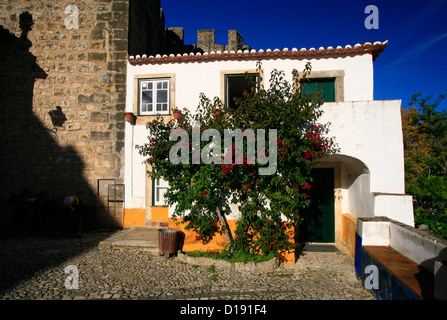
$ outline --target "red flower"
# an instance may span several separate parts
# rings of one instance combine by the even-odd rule
[[[310,150],[309,150],[305,152],[304,155],[305,158],[308,159],[312,157],[312,153],[314,153]]]
[[[280,138],[277,138],[277,146],[279,146],[279,144],[280,144],[284,141]]]
[[[203,190],[202,193],[202,197],[206,197],[207,195],[206,194],[206,190]]]
[[[310,184],[306,182],[305,184],[301,184],[301,187],[304,189],[310,189],[311,187],[311,185]]]
[[[232,171],[233,169],[233,165],[231,164],[225,165],[227,164],[223,164],[221,167],[222,171],[220,171],[224,174],[226,174]]]

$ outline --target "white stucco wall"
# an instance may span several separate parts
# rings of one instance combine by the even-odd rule
[[[427,270],[434,273],[435,261],[447,260],[447,242],[428,234],[419,231],[415,228],[401,223],[392,219],[379,217],[372,219],[357,219],[357,233],[360,237],[362,246],[390,246],[401,254],[407,257]]]
[[[347,199],[344,200],[347,202],[347,212],[351,215],[355,217],[374,217],[374,198],[370,191],[370,177],[369,173],[365,173],[358,176],[351,177],[353,180],[348,189]]]
[[[133,111],[133,106],[136,101],[134,95],[134,79],[136,74],[145,75],[164,74],[168,73],[175,74],[175,103],[180,109],[187,108],[193,112],[199,104],[199,95],[203,92],[208,98],[221,97],[221,71],[256,69],[257,61],[253,60],[241,60],[239,61],[224,61],[152,64],[136,66],[128,64],[127,69],[127,88],[126,111]],[[285,71],[285,80],[292,81],[292,70],[303,71],[307,62],[311,62],[312,71],[344,70],[344,101],[373,100],[373,70],[371,54],[352,56],[341,56],[328,58],[322,57],[315,59],[276,59],[262,61],[262,68],[264,72],[264,85],[269,85],[270,75],[273,69]]]
[[[322,123],[331,122],[329,136],[335,136],[341,150],[341,154],[355,158],[365,164],[368,172],[353,179],[350,174],[348,165],[343,168],[342,180],[350,186],[342,190],[343,199],[342,207],[357,216],[387,215],[389,211],[394,214],[393,219],[411,224],[412,215],[406,199],[393,202],[389,208],[378,213],[376,209],[387,207],[391,199],[377,199],[372,193],[404,194],[404,166],[400,108],[400,100],[373,101],[373,72],[372,59],[369,54],[352,56],[322,57],[311,60],[313,71],[343,70],[344,102],[325,103],[323,107],[324,113],[320,119]],[[175,83],[174,90],[175,106],[195,111],[199,103],[200,92],[210,98],[221,97],[221,71],[246,70],[256,69],[256,60],[242,60],[240,61],[224,61],[152,64],[137,66],[128,65],[127,84],[126,111],[133,111],[137,99],[134,86],[136,75],[174,74]],[[146,169],[143,158],[138,153],[134,146],[148,142],[147,131],[144,125],[131,125],[126,122],[126,145],[125,149],[126,163],[125,175],[126,193],[126,208],[144,208],[145,198]],[[309,60],[301,59],[279,59],[261,61],[264,74],[264,85],[268,87],[271,70],[284,70],[286,79],[291,81],[293,68],[301,72]],[[405,204],[404,208],[398,212],[388,209],[397,207],[402,200]]]
[[[359,219],[357,222],[357,234],[361,237],[363,246],[390,246],[390,232],[389,221],[363,221]]]
[[[374,216],[385,216],[389,218],[403,223],[410,226],[414,226],[413,203],[412,196],[408,195],[387,195],[379,194],[375,195],[374,208]]]
[[[329,136],[334,136],[342,154],[352,157],[361,161],[369,172],[360,175],[350,173],[348,164],[346,167],[344,177],[344,187],[348,189],[344,194],[343,202],[347,212],[356,217],[362,217],[385,216],[408,225],[414,225],[412,197],[405,195],[404,163],[402,131],[400,110],[401,106],[400,100],[387,100],[383,101],[364,101],[325,103],[323,107],[324,113],[320,119],[322,123],[331,122]]]
[[[363,101],[332,103],[325,103],[323,107],[324,113],[320,119],[322,123],[331,122],[329,136],[335,136],[341,153],[355,158],[365,163],[370,172],[371,185],[370,192],[393,193],[404,193],[404,167],[403,146],[400,109],[400,100],[388,100],[384,101]]]
[[[146,166],[144,163],[145,158],[139,154],[136,148],[137,145],[143,145],[149,140],[147,139],[148,133],[145,126],[134,126],[126,122],[125,133],[125,137],[126,141],[125,146],[125,204],[125,208],[144,208],[146,203],[145,199],[146,177]]]
[[[418,233],[415,228],[410,228],[406,226],[400,225],[397,223],[390,223],[390,246],[402,254],[406,256],[418,264],[420,264],[429,271],[434,272],[434,262],[436,259],[443,260],[447,259],[447,242],[425,234]]]

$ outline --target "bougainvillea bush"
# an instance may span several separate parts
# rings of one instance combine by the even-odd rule
[[[299,221],[300,212],[310,204],[308,193],[312,185],[310,174],[313,161],[327,156],[337,151],[333,139],[325,136],[329,125],[317,123],[322,111],[320,107],[325,100],[318,91],[306,96],[302,91],[306,77],[299,79],[297,71],[293,71],[293,82],[285,81],[284,72],[273,70],[269,88],[264,90],[258,82],[253,85],[253,90],[237,101],[237,109],[226,108],[218,98],[211,100],[201,93],[199,106],[194,114],[184,108],[182,119],[173,119],[167,122],[161,117],[147,124],[149,143],[137,147],[152,169],[148,173],[152,179],[162,178],[170,183],[165,196],[166,205],[174,207],[174,218],[182,218],[180,222],[186,224],[185,229],[191,229],[197,233],[196,240],[207,244],[217,233],[224,233],[228,242],[227,252],[269,255],[274,254],[281,258],[283,253],[295,249],[295,242],[290,240],[293,235],[293,229]],[[230,204],[237,205],[240,215],[233,235],[228,230],[225,219],[231,211]],[[225,144],[225,133],[237,131],[247,134],[241,142]],[[173,161],[173,154],[183,156],[182,161]],[[310,65],[306,65],[305,75],[310,72]],[[256,150],[256,158],[250,157]],[[269,166],[270,172],[262,172]],[[202,139],[196,139],[199,132]],[[205,154],[208,158],[205,164]]]

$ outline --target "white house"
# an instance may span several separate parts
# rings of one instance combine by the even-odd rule
[[[400,100],[375,101],[373,95],[374,80],[373,63],[387,45],[386,41],[351,46],[310,49],[257,50],[232,52],[216,52],[176,55],[129,57],[127,68],[127,89],[126,112],[131,112],[137,117],[133,123],[126,123],[125,142],[125,181],[126,189],[123,222],[125,227],[136,225],[165,225],[171,223],[169,208],[163,207],[162,196],[165,185],[162,181],[151,181],[146,174],[146,165],[135,146],[146,143],[148,134],[145,125],[159,113],[170,119],[173,107],[187,108],[194,112],[199,103],[200,92],[211,98],[218,97],[228,105],[230,95],[237,95],[242,85],[240,74],[257,72],[256,67],[258,60],[262,63],[262,76],[264,85],[268,86],[270,74],[273,69],[282,70],[292,81],[292,70],[302,71],[308,61],[312,65],[311,80],[316,86],[322,86],[327,99],[322,108],[324,112],[321,118],[322,123],[331,122],[329,135],[334,136],[341,153],[320,161],[320,184],[330,191],[324,201],[329,202],[329,210],[320,222],[320,232],[324,233],[324,237],[311,237],[305,240],[343,243],[353,252],[357,217],[385,216],[413,227],[412,196],[405,195],[403,146],[400,107]],[[236,213],[228,219],[238,219]]]

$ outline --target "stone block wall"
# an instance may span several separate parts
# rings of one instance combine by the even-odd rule
[[[3,0],[0,4],[0,38],[2,43],[0,57],[0,99],[2,113],[0,117],[1,177],[1,204],[6,205],[11,195],[25,188],[33,195],[45,189],[58,204],[65,195],[78,195],[84,203],[95,204],[98,179],[116,179],[117,183],[123,183],[124,165],[124,117],[126,86],[126,68],[128,44],[129,1],[107,0],[87,0],[83,1]],[[8,219],[4,216],[1,223],[5,224]]]
[[[160,0],[129,0],[129,36],[129,55],[145,54],[150,55],[154,55],[158,53],[164,53],[165,21],[163,11],[160,6]]]
[[[243,45],[243,38],[237,30],[228,30],[228,44],[224,45],[220,45],[215,43],[215,30],[210,30],[205,29],[201,30],[197,30],[197,43],[196,48],[204,52],[209,52],[213,51],[215,52],[220,51],[222,52],[227,51],[250,50],[250,46],[246,45]]]
[[[77,195],[85,205],[95,207],[95,223],[100,224],[113,214],[119,223],[120,206],[111,213],[107,210],[104,198],[98,199],[98,181],[107,182],[101,179],[112,179],[120,185],[124,180],[124,116],[126,92],[126,67],[128,54],[151,54],[180,53],[204,50],[196,45],[183,45],[183,28],[165,28],[165,18],[159,0],[83,0],[79,1],[63,0],[54,1],[36,0],[0,0],[0,175],[0,232],[8,228],[15,208],[9,204],[9,198],[27,188],[31,197],[44,189],[59,206],[66,195]],[[236,30],[230,30],[228,46],[218,46],[221,51],[244,49],[242,38]],[[214,31],[206,31],[203,36],[214,35]],[[204,43],[203,37],[199,37],[198,42]],[[98,208],[101,213],[102,217],[98,217]]]

